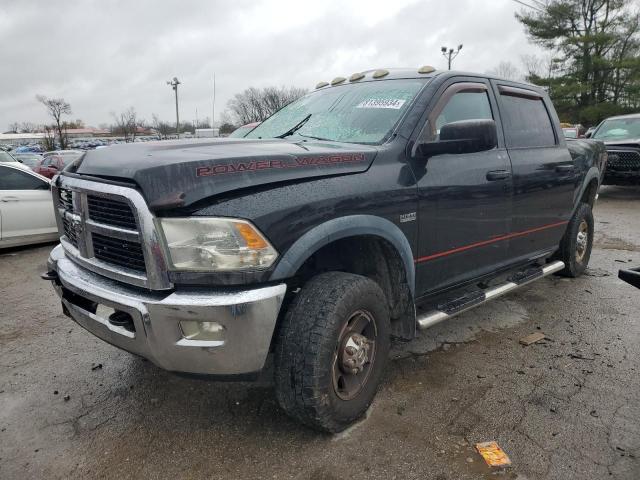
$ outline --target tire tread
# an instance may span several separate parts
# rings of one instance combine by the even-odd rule
[[[341,420],[336,419],[324,392],[327,376],[331,377],[331,369],[319,364],[317,360],[322,355],[332,355],[334,350],[333,333],[336,327],[335,323],[349,314],[341,305],[343,298],[354,295],[372,295],[383,307],[387,317],[383,321],[389,321],[382,291],[376,283],[366,277],[342,272],[327,272],[312,278],[294,298],[283,319],[275,345],[275,382],[277,399],[281,406],[291,417],[312,428],[330,432],[340,431],[356,418]]]

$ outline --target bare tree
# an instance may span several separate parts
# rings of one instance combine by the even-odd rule
[[[43,128],[44,132],[44,136],[41,143],[45,151],[55,150],[55,126],[49,126],[45,125]]]
[[[194,127],[198,129],[207,129],[212,128],[208,117],[204,120],[198,120],[197,123],[194,121]]]
[[[522,64],[524,68],[525,72],[526,79],[534,77],[539,77],[543,76],[544,66],[544,60],[540,57],[536,55],[532,54],[523,54],[520,58]]]
[[[68,129],[80,129],[85,128],[85,126],[84,122],[80,119],[76,119],[75,121],[67,121],[63,122],[63,127],[64,127]]]
[[[512,62],[508,61],[501,61],[496,67],[486,73],[488,73],[504,79],[516,81],[522,80],[523,76],[521,72]]]
[[[18,122],[13,122],[9,124],[8,128],[9,128],[8,132],[18,133],[20,129],[20,126]]]
[[[304,95],[306,90],[295,87],[268,87],[261,89],[251,87],[242,92],[235,95],[228,103],[228,109],[240,124],[244,124],[263,121],[281,108]]]
[[[37,95],[36,99],[45,106],[49,114],[53,119],[55,123],[55,128],[57,132],[61,150],[67,148],[68,142],[66,132],[63,134],[62,115],[71,115],[71,105],[62,98],[48,98],[42,95]]]
[[[233,121],[232,114],[229,110],[224,110],[226,111],[223,111],[220,117],[220,124],[229,124],[233,125]]]
[[[37,125],[35,123],[29,122],[22,122],[20,125],[20,131],[26,133],[31,133],[35,132],[39,129]]]
[[[137,133],[138,128],[142,122],[138,117],[134,107],[131,107],[126,110],[118,114],[112,113],[112,115],[115,121],[115,125],[113,129],[114,133],[124,136],[125,142],[134,141]]]
[[[152,120],[151,125],[154,130],[159,134],[161,138],[166,138],[175,128],[170,124],[161,120],[157,114],[152,114]]]

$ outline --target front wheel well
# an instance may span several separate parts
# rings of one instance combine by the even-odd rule
[[[580,203],[585,203],[593,207],[595,203],[595,199],[598,191],[598,186],[599,186],[597,178],[593,178],[589,183],[585,189],[583,193],[581,198]]]
[[[356,274],[370,278],[378,284],[385,295],[391,319],[392,335],[409,340],[415,335],[415,312],[411,290],[408,283],[408,278],[402,258],[394,246],[383,238],[373,235],[357,235],[336,240],[322,247],[308,257],[295,274],[288,282],[291,291],[302,288],[307,281],[319,274],[331,271],[338,271]]]

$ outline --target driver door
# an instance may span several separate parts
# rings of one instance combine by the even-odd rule
[[[435,155],[426,160],[414,158],[412,163],[418,183],[419,199],[419,244],[416,262],[417,295],[437,292],[491,272],[500,265],[508,263],[508,251],[506,237],[510,231],[512,186],[510,159],[506,151],[497,106],[488,82],[474,78],[473,81],[454,80],[442,88],[416,143],[437,140],[441,126],[455,121],[483,119],[492,119],[496,121],[498,132],[498,148],[476,153]]]

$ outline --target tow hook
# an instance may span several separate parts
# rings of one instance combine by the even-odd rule
[[[51,270],[41,274],[41,277],[43,280],[50,281],[54,282],[56,285],[60,285],[60,282],[59,277],[56,271],[52,270]]]

